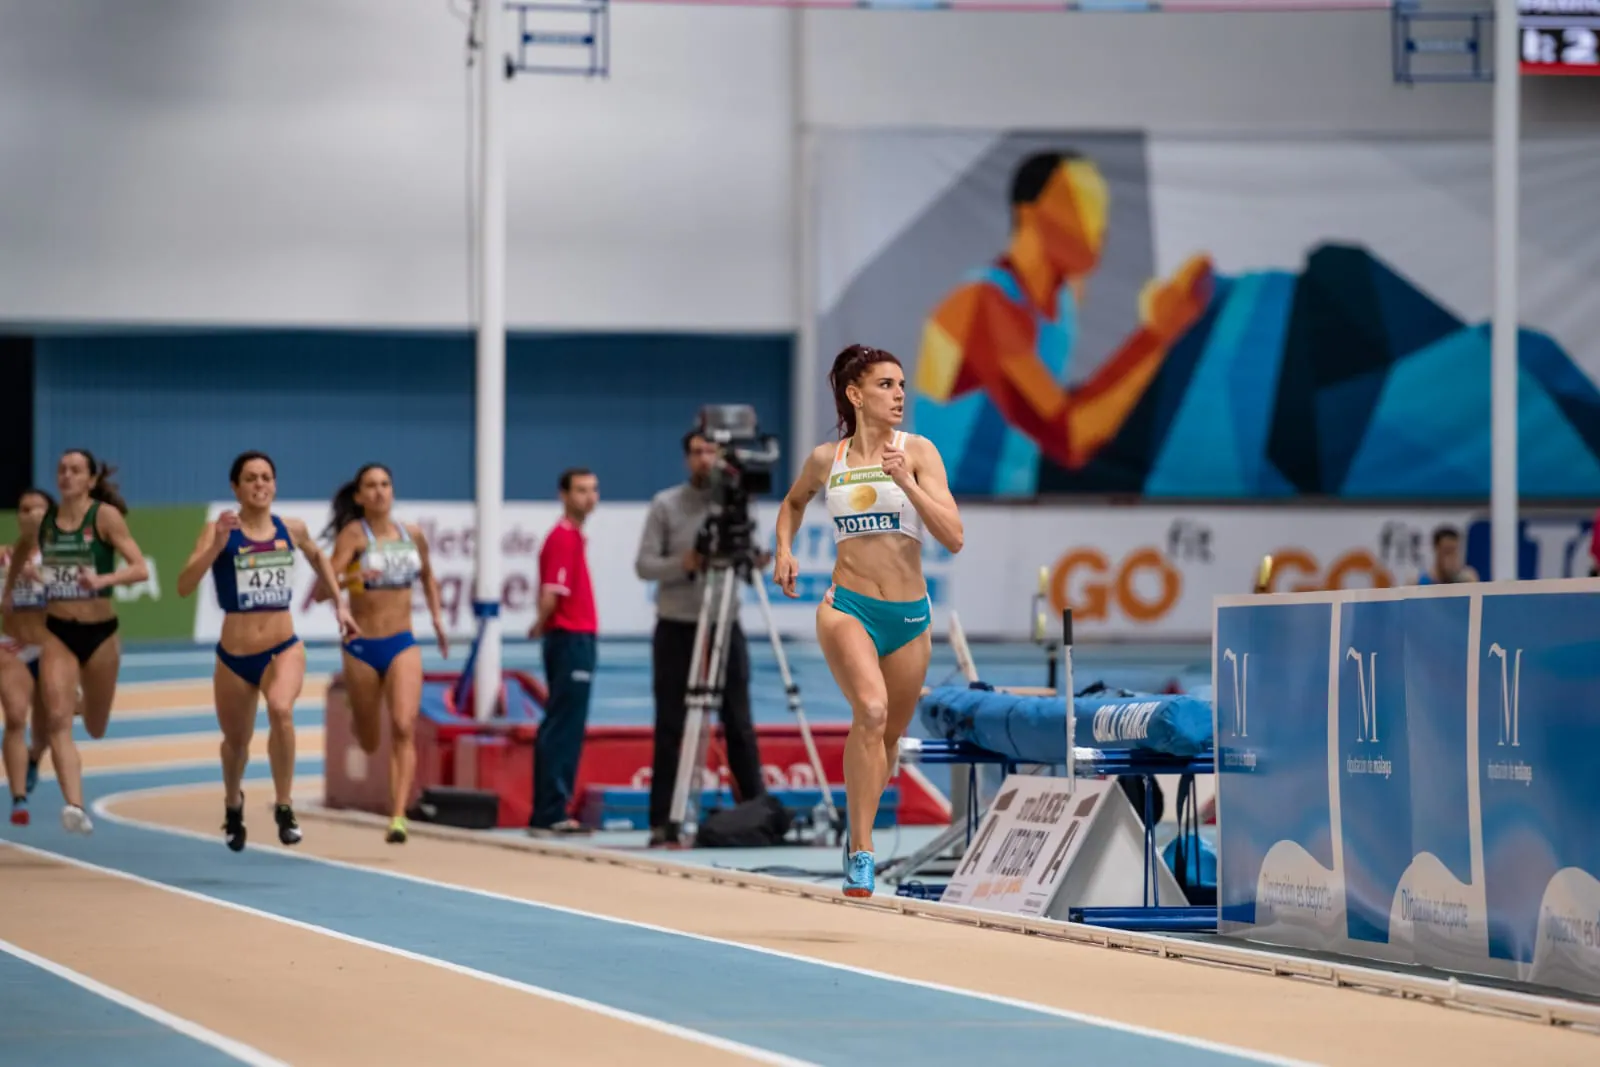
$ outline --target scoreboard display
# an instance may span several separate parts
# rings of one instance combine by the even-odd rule
[[[1600,0],[1518,0],[1519,18],[1521,73],[1537,75],[1585,75],[1600,76]]]

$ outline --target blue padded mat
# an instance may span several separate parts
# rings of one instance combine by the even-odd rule
[[[980,688],[945,686],[932,689],[918,704],[919,721],[932,737],[971,744],[1023,763],[1058,764],[1066,760],[1066,722],[1063,702],[1059,697],[1023,696]],[[1192,757],[1212,748],[1212,714],[1209,701],[1187,694],[1129,694],[1118,691],[1081,695],[1075,698],[1076,740],[1079,747],[1137,751],[1182,758]]]

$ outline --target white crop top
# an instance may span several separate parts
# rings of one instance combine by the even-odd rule
[[[923,538],[923,524],[920,516],[903,491],[879,465],[856,468],[846,466],[851,438],[839,442],[826,484],[826,507],[835,527],[835,541],[876,534],[899,533],[921,542]],[[905,431],[896,431],[891,440],[892,447],[904,449],[907,438]]]

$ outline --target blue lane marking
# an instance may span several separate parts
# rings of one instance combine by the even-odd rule
[[[330,867],[259,849],[230,854],[221,845],[99,820],[93,838],[71,838],[58,828],[53,799],[39,806],[38,833],[4,832],[14,840],[166,884],[818,1063],[843,1064],[878,1058],[940,1066],[990,1060],[999,1047],[1013,1060],[1071,1064],[1135,1063],[1152,1067],[1210,1067],[1253,1060],[1030,1010],[678,936],[391,878],[373,872]],[[195,768],[154,776],[105,776],[94,783],[99,797],[124,789],[214,781],[216,772]]]
[[[113,714],[104,740],[111,741],[201,733],[214,734],[218,729],[214,712],[210,709],[179,714],[138,717],[123,717]],[[297,729],[322,726],[324,718],[324,708],[318,703],[302,703],[295,708],[294,719]],[[74,738],[81,744],[92,743],[80,719],[74,722]],[[256,732],[264,734],[269,728],[268,716],[265,710],[261,710],[256,717]]]
[[[71,1064],[75,1067],[208,1067],[223,1065],[237,1066],[238,1060],[6,952],[0,952],[0,1002],[5,1004],[2,1063]]]

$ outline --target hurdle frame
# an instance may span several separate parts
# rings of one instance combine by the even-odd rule
[[[1077,746],[1073,660],[1073,616],[1070,607],[1061,613],[1061,642],[1050,651],[1051,674],[1062,681],[1059,689],[1066,716],[1066,756],[1064,764],[1027,764],[971,743],[934,739],[901,739],[901,757],[903,762],[967,767],[966,800],[959,821],[952,810],[952,826],[912,855],[883,867],[884,881],[895,886],[897,895],[936,901],[945,888],[917,882],[913,877],[958,841],[969,847],[984,815],[978,797],[978,775],[980,766],[999,766],[1006,777],[1017,774],[1023,766],[1033,766],[1035,774],[1064,766],[1070,791],[1078,778],[1141,777],[1145,785],[1142,816],[1144,839],[1142,904],[1133,907],[1068,907],[1072,921],[1124,930],[1215,933],[1218,927],[1218,907],[1161,904],[1158,865],[1164,863],[1156,843],[1153,799],[1156,776],[1215,774],[1214,749],[1189,758],[1168,757],[1123,750],[1105,751]],[[956,656],[969,685],[981,684],[958,623],[952,616],[952,644],[959,642]]]

